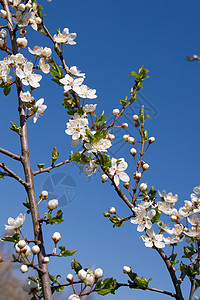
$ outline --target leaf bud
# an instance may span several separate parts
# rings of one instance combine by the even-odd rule
[[[124,141],[127,142],[128,142],[129,135],[124,135],[123,138]]]
[[[61,234],[59,232],[55,232],[52,236],[53,241],[56,243],[61,239]]]
[[[139,116],[135,114],[134,116],[133,114],[133,121],[137,122],[139,118]]]
[[[121,126],[121,128],[128,128],[128,123],[122,123]]]
[[[36,246],[33,246],[31,250],[34,255],[38,254],[40,251],[40,247],[38,245],[34,245]]]
[[[145,183],[141,183],[139,187],[140,191],[146,191],[147,189],[147,184]]]
[[[131,144],[134,144],[135,143],[135,139],[134,138],[129,136],[128,138],[128,142]]]
[[[131,268],[127,266],[124,266],[123,269],[123,273],[127,274],[131,272]]]
[[[20,269],[21,272],[24,273],[28,272],[28,266],[26,265],[22,265]]]
[[[113,109],[112,113],[114,116],[118,116],[120,112],[120,110],[118,109]]]
[[[149,143],[150,144],[154,143],[155,139],[155,137],[151,137],[148,139]]]
[[[106,174],[102,174],[102,183],[103,183],[107,181],[108,181],[108,176]]]
[[[68,274],[66,278],[68,282],[72,283],[73,281],[73,275],[72,274]]]
[[[131,148],[130,153],[132,156],[135,156],[137,152],[138,151],[134,148]]]
[[[110,215],[108,211],[104,211],[103,213],[104,217],[110,217]]]
[[[109,211],[110,214],[116,214],[116,210],[115,207],[110,207],[108,211]]]

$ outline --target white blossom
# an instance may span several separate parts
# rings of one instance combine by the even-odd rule
[[[78,78],[74,79],[74,78],[67,74],[66,73],[65,77],[59,80],[64,86],[64,90],[67,91],[71,90],[76,91],[79,86],[83,83],[84,79],[85,78]]]
[[[69,68],[69,73],[70,71],[71,75],[76,77],[77,76],[85,78],[85,73],[81,73],[81,71],[76,68],[78,67],[75,66],[73,66]]]
[[[110,140],[103,138],[102,139],[96,142],[90,143],[85,143],[84,146],[86,149],[88,153],[106,152],[108,151],[106,150],[112,146],[112,145]]]
[[[97,104],[86,104],[83,108],[84,112],[86,113],[90,113],[94,112],[94,111],[96,108]]]
[[[11,217],[8,218],[8,224],[10,225],[5,225],[5,232],[6,236],[10,236],[12,237],[22,226],[25,220],[25,214],[24,216],[21,212],[18,217],[15,219],[14,219]]]
[[[103,270],[101,268],[97,268],[94,272],[95,278],[98,279],[102,277],[103,275]]]
[[[47,62],[46,64],[45,58],[40,58],[39,65],[40,69],[43,73],[48,74],[50,71],[50,66]]]
[[[22,92],[20,92],[20,97],[22,101],[26,103],[27,102],[33,101],[34,99],[34,97],[32,97],[29,91],[25,92],[20,91]]]
[[[28,12],[24,14],[23,14],[19,11],[17,11],[14,16],[13,18],[13,22],[19,26],[17,27],[25,27],[27,26],[32,15],[30,12]]]
[[[69,33],[69,29],[68,28],[64,28],[63,32],[62,33],[58,33],[56,36],[56,33],[53,37],[55,42],[59,44],[62,43],[71,44],[69,45],[74,45],[77,43],[73,40],[76,38],[77,34],[75,33]]]
[[[138,224],[137,231],[141,232],[145,230],[145,228],[149,229],[152,228],[152,224],[151,219],[155,216],[156,212],[155,210],[151,210],[147,212],[146,211],[142,206],[138,205],[138,207],[134,208],[133,207],[133,212],[134,210],[136,216],[135,217],[131,219],[131,223],[136,224]]]
[[[129,176],[124,172],[127,168],[128,166],[127,162],[125,162],[124,158],[117,159],[113,158],[112,157],[111,164],[112,164],[110,169],[109,167],[109,170],[110,174],[114,176],[114,181],[117,186],[119,185],[120,181],[121,180],[125,182],[129,182],[130,180]]]
[[[164,248],[165,246],[166,245],[162,242],[163,238],[163,235],[161,234],[155,234],[155,232],[152,226],[151,228],[146,230],[146,235],[144,235],[140,236],[140,239],[144,242],[146,247],[152,247],[154,246],[158,248]]]
[[[41,116],[39,115],[43,115],[41,114],[46,110],[47,106],[45,105],[43,105],[44,99],[42,98],[38,100],[35,104],[35,106],[37,109],[33,118],[33,122],[36,123],[38,118]]]
[[[67,300],[80,300],[80,297],[78,296],[79,295],[73,294],[69,296]]]
[[[23,71],[21,68],[17,67],[16,70],[16,75],[21,79],[23,84],[27,86],[30,84],[33,88],[36,88],[40,86],[39,82],[42,78],[42,76],[41,75],[32,73],[33,65],[31,62],[28,62],[24,64],[24,66]]]
[[[40,251],[40,247],[38,245],[34,245],[36,246],[33,246],[31,250],[34,255],[38,254]]]
[[[97,98],[96,91],[96,89],[91,89],[85,85],[80,85],[82,86],[76,86],[74,87],[74,91],[82,98],[94,99]]]
[[[86,117],[86,115],[81,116],[76,113],[75,113],[72,119],[71,118],[67,124],[66,122],[67,128],[65,131],[66,134],[71,135],[72,135],[72,140],[80,140],[78,139],[83,138],[87,135],[86,134],[85,130],[88,129],[88,120]]]

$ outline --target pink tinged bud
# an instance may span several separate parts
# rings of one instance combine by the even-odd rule
[[[121,128],[128,128],[128,123],[122,123],[121,126]]]
[[[28,266],[26,265],[22,265],[20,269],[21,272],[24,273],[28,272]]]
[[[109,209],[109,213],[112,214],[116,214],[116,210],[115,207],[110,207]]]
[[[140,191],[146,191],[147,189],[147,184],[145,183],[141,183],[139,187]]]
[[[53,241],[56,243],[61,239],[61,234],[59,232],[55,232],[52,236]]]
[[[133,115],[133,121],[137,122],[139,118],[138,115],[134,114],[136,115]]]
[[[155,137],[150,137],[149,140],[149,144],[150,144],[154,143],[155,139]]]
[[[129,189],[130,183],[128,182],[124,182],[123,185],[126,189]]]
[[[149,169],[149,165],[146,163],[144,163],[142,167],[144,171]]]
[[[110,215],[108,211],[104,211],[103,213],[104,217],[110,217]]]
[[[81,269],[78,273],[78,278],[83,281],[86,279],[87,273],[84,269]]]
[[[94,273],[96,279],[98,279],[102,277],[103,275],[103,270],[100,268],[99,268],[95,270]]]
[[[49,201],[48,204],[48,209],[52,210],[57,208],[58,206],[58,200],[57,199],[53,199]]]
[[[20,240],[17,244],[17,246],[21,249],[25,247],[26,245],[26,244],[25,240]]]
[[[4,10],[0,10],[0,17],[6,19],[7,17],[7,12]]]
[[[123,273],[127,274],[131,272],[131,268],[127,266],[124,266],[123,269]]]
[[[40,195],[40,197],[39,195],[40,199],[45,200],[48,198],[48,192],[45,190],[43,190]]]
[[[111,141],[113,141],[115,139],[115,135],[113,134],[108,134],[107,138]]]
[[[40,249],[38,245],[34,245],[36,246],[33,246],[31,250],[34,255],[38,254],[40,251]]]
[[[107,181],[108,181],[108,176],[105,174],[103,174],[102,177],[102,181],[103,183]]]
[[[66,279],[67,279],[68,282],[72,283],[73,281],[73,275],[72,274],[68,274]]]
[[[130,153],[132,156],[135,156],[137,152],[138,151],[134,148],[131,148]]]
[[[128,142],[129,135],[124,135],[123,138],[124,141],[127,142]]]
[[[114,109],[112,112],[112,113],[114,116],[118,116],[120,112],[120,110],[118,109]]]
[[[44,257],[43,259],[43,263],[49,263],[49,257]]]
[[[130,144],[134,144],[135,143],[135,139],[132,137],[128,137],[128,141]]]

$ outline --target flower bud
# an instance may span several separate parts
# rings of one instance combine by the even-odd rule
[[[32,6],[31,3],[27,3],[25,6],[26,11],[27,10],[31,9]]]
[[[38,245],[34,245],[36,246],[33,246],[31,250],[34,255],[38,254],[40,251],[40,247]]]
[[[113,141],[115,137],[115,135],[114,134],[110,134],[110,132],[107,136],[107,138],[111,141]]]
[[[109,213],[112,214],[116,214],[116,210],[115,207],[110,207],[109,209]]]
[[[48,198],[48,192],[45,190],[43,190],[40,195],[39,194],[40,199],[45,200]]]
[[[140,191],[146,191],[147,189],[147,184],[145,183],[141,183],[139,187]]]
[[[103,270],[100,268],[99,268],[95,270],[94,273],[96,279],[98,279],[102,277],[103,275]]]
[[[18,47],[23,48],[25,48],[26,47],[28,42],[26,38],[25,37],[21,38],[17,38],[17,41],[16,39]]]
[[[26,8],[25,4],[21,3],[18,5],[18,10],[22,11],[23,13],[26,9]]]
[[[122,123],[121,126],[121,128],[128,128],[128,123]]]
[[[124,135],[123,138],[124,141],[127,142],[128,142],[129,135]]]
[[[123,185],[126,189],[129,189],[130,183],[128,182],[124,182]]]
[[[25,240],[20,240],[17,244],[17,246],[21,249],[25,247],[26,245],[26,244]]]
[[[42,23],[42,19],[40,17],[36,17],[36,22],[37,24],[41,24]]]
[[[5,39],[7,36],[7,31],[4,29],[3,28],[0,32],[0,38]]]
[[[42,55],[47,58],[48,56],[49,58],[52,54],[52,52],[51,48],[45,47],[42,52]]]
[[[114,109],[112,112],[112,113],[114,116],[118,116],[120,112],[120,110],[118,109]]]
[[[29,256],[29,255],[31,251],[30,247],[27,245],[25,247],[21,249],[21,253],[24,254],[22,255],[26,257]]]
[[[57,199],[53,199],[49,201],[48,204],[48,209],[52,210],[57,208],[58,206],[58,200]]]
[[[44,257],[43,259],[43,263],[48,263],[49,261],[49,257]]]
[[[22,265],[20,269],[21,272],[24,273],[28,272],[28,266],[26,265]]]
[[[144,163],[142,167],[144,171],[149,169],[149,165],[146,163]]]
[[[137,122],[139,118],[138,115],[134,114],[136,115],[133,115],[133,121]]]
[[[80,300],[80,297],[78,296],[79,295],[73,294],[69,296],[67,300]]]
[[[150,144],[151,144],[155,141],[155,137],[151,137],[148,139],[149,143]]]
[[[140,179],[142,176],[143,175],[139,172],[135,172],[134,175],[135,180],[136,179]]]
[[[7,12],[4,10],[0,10],[0,17],[6,19],[7,17]]]
[[[107,181],[108,180],[108,176],[106,174],[102,174],[102,181],[103,183]]]
[[[16,254],[17,252],[18,254],[21,253],[21,250],[18,246],[18,244],[16,244],[15,247]]]
[[[78,271],[78,278],[83,281],[84,280],[86,279],[87,273],[84,269],[82,269]]]
[[[134,138],[129,136],[128,138],[128,142],[131,144],[134,144],[135,143],[135,139]]]
[[[171,215],[171,219],[173,222],[177,222],[178,221],[178,217],[175,215]]]
[[[56,243],[61,239],[61,234],[59,232],[55,232],[52,236],[53,241]]]
[[[135,156],[137,152],[138,151],[134,148],[131,148],[130,153],[132,156]]]
[[[73,281],[73,275],[72,274],[68,274],[66,279],[67,279],[68,282],[72,283]]]
[[[103,213],[104,217],[110,217],[110,215],[108,211],[104,211]]]
[[[86,279],[84,280],[85,284],[90,286],[94,284],[95,282],[95,278],[93,273],[89,274],[91,273],[88,274],[87,272]]]
[[[127,274],[131,272],[131,268],[127,266],[124,266],[123,269],[123,273]]]
[[[26,35],[27,31],[24,29],[20,29],[19,32],[20,36],[23,37]]]

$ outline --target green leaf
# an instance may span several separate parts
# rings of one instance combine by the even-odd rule
[[[76,152],[73,154],[74,153],[70,154],[70,159],[73,161],[78,163],[80,160],[81,155],[80,154],[79,152]]]
[[[109,293],[114,294],[116,289],[118,288],[116,281],[117,280],[112,278],[108,278],[106,279],[102,281],[103,280],[98,280],[96,284],[97,293],[100,295],[104,296],[105,295]]]
[[[43,18],[43,16],[41,10],[42,12],[43,8],[41,5],[37,5],[37,11],[38,15],[42,20]]]
[[[11,122],[10,123],[12,127],[10,129],[15,132],[18,133],[19,133],[20,129],[21,131],[21,126],[18,127],[16,124],[17,123]]]
[[[126,96],[122,101],[121,99],[120,104],[124,107],[127,103],[128,96]]]
[[[0,240],[4,241],[17,243],[19,240],[19,236],[21,236],[17,233],[16,233],[12,236],[14,237],[5,237],[0,239]]]
[[[147,141],[148,139],[148,133],[146,129],[143,133],[144,140]]]
[[[11,90],[11,86],[9,85],[7,85],[5,86],[3,91],[5,96],[9,95],[9,94]]]
[[[69,256],[73,256],[73,254],[78,250],[71,250],[73,251],[67,250],[66,251],[64,246],[60,246],[59,249],[61,250],[60,254],[65,257]]]
[[[71,268],[77,273],[82,269],[82,267],[78,260],[77,259],[73,259],[71,264]]]
[[[44,214],[47,218],[49,222],[50,225],[57,224],[61,224],[64,220],[62,219],[63,213],[61,210],[58,210],[57,214],[55,215],[57,216],[51,217],[51,214],[47,213],[44,213]]]
[[[8,174],[4,172],[1,172],[0,170],[0,179],[4,179],[5,176],[8,176]]]
[[[56,159],[57,160],[59,156],[59,154],[56,147],[54,147],[52,153],[52,158],[51,156],[52,162],[53,163],[55,163]]]
[[[37,164],[37,167],[40,169],[44,169],[44,165],[46,165],[44,163],[41,163]]]
[[[135,282],[137,285],[139,289],[143,289],[143,290],[147,289],[148,285],[148,282],[146,278],[144,277],[141,278],[137,277],[136,276]]]
[[[108,116],[103,116],[104,114],[104,110],[99,118],[98,119],[94,113],[94,115],[96,119],[95,122],[96,125],[99,125],[106,120]]]
[[[26,203],[23,203],[23,205],[27,208],[28,208],[27,212],[25,213],[29,214],[30,212],[30,204],[28,196],[26,199]]]
[[[95,138],[91,131],[88,129],[85,130],[86,133],[90,143],[95,141]]]
[[[105,168],[107,168],[111,166],[111,163],[110,156],[105,154],[99,153],[100,161],[100,165]]]
[[[134,71],[131,72],[127,75],[132,75],[137,78],[138,75],[136,75],[138,74]]]
[[[50,281],[51,281],[56,284],[58,284],[58,281],[53,275],[49,274],[49,277]]]

